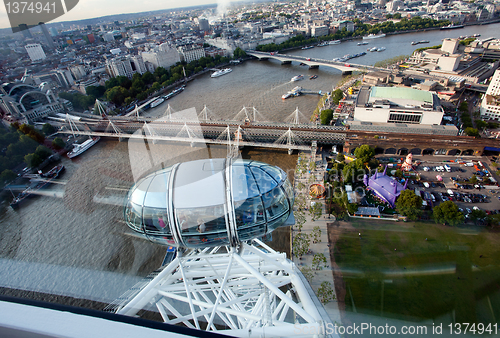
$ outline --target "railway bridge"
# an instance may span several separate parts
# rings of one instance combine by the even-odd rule
[[[280,54],[276,52],[269,53],[256,51],[248,51],[247,54],[258,58],[262,60],[269,59],[275,59],[281,61],[282,64],[288,64],[292,62],[299,62],[307,65],[311,68],[317,68],[320,66],[331,67],[340,70],[344,74],[350,73],[353,71],[377,71],[382,69],[380,68],[371,66],[356,64],[348,62],[341,62],[337,61],[320,59],[316,58],[311,58],[293,55]]]

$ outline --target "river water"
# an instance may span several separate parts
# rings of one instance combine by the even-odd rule
[[[213,157],[222,157],[226,155],[225,147],[194,148],[165,144],[150,145],[102,140],[87,152],[72,161],[66,158],[61,161],[67,167],[59,183],[55,184],[45,191],[45,196],[38,196],[23,204],[18,211],[13,211],[4,200],[0,208],[0,287],[38,291],[106,302],[110,302],[144,276],[159,267],[166,249],[128,235],[128,228],[123,221],[123,197],[134,181],[134,173],[137,166],[143,170],[151,170],[182,161]],[[185,91],[154,109],[149,110],[145,115],[161,117],[169,104],[176,112],[193,107],[199,114],[205,105],[219,118],[231,119],[244,107],[256,107],[263,121],[284,121],[297,107],[302,113],[303,122],[307,121],[316,107],[319,95],[307,95],[286,100],[280,96],[298,84],[305,89],[331,91],[343,76],[339,71],[327,67],[311,70],[296,64],[282,66],[279,62],[251,60],[232,67],[234,71],[217,79],[205,74],[188,83]],[[479,33],[484,37],[491,37],[500,24],[485,26],[475,26],[452,31],[436,31],[392,36],[373,40],[366,46],[356,46],[360,40],[315,49],[288,51],[292,54],[329,59],[364,50],[370,46],[386,47],[387,51],[365,55],[354,62],[371,65],[380,60],[403,54],[410,54],[416,47],[409,45],[411,41],[430,40],[430,45],[440,44],[442,38]],[[274,150],[244,149],[241,156],[277,165],[289,173],[293,172],[297,156]],[[284,232],[273,235],[276,248],[289,252],[288,233]],[[294,83],[289,80],[297,74],[304,74],[306,79]],[[316,80],[308,80],[311,74],[319,75]]]

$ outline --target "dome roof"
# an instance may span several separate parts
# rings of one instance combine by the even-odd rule
[[[189,247],[201,247],[223,245],[236,245],[240,242],[265,235],[286,222],[289,218],[293,219],[292,211],[293,205],[293,190],[284,171],[277,167],[260,162],[247,160],[205,159],[177,164],[171,167],[154,172],[140,179],[129,191],[124,213],[127,225],[132,229],[161,244]]]

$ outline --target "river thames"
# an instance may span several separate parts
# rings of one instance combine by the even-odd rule
[[[210,157],[225,157],[225,147],[193,148],[162,143],[149,147],[137,143],[101,140],[98,144],[73,161],[65,158],[61,161],[67,168],[60,181],[45,192],[47,196],[38,196],[22,205],[18,211],[13,211],[5,201],[0,207],[0,264],[3,272],[0,287],[36,291],[104,302],[110,302],[133,285],[141,278],[159,267],[166,249],[127,234],[129,230],[123,220],[123,198],[134,182],[134,167],[142,166],[144,170],[154,170],[177,162]],[[205,74],[188,83],[185,91],[154,109],[145,112],[147,116],[162,117],[169,104],[176,112],[194,107],[199,114],[205,105],[219,118],[231,119],[244,107],[255,107],[266,121],[283,121],[297,108],[303,113],[303,123],[309,119],[319,100],[319,95],[307,95],[282,101],[281,96],[298,84],[305,89],[331,91],[342,78],[341,72],[332,68],[322,68],[311,70],[298,64],[282,66],[279,62],[251,60],[232,67],[232,72],[216,79]],[[290,51],[285,53],[325,59],[330,59],[364,51],[369,47],[387,47],[384,52],[368,53],[352,62],[367,65],[402,54],[409,55],[415,48],[440,44],[443,38],[464,35],[481,34],[481,38],[493,36],[500,24],[482,26],[473,26],[461,29],[396,35],[369,41],[369,45],[357,46],[361,39],[315,49]],[[279,166],[288,173],[293,173],[297,156],[274,150],[243,149],[243,157],[262,161]],[[289,250],[287,232],[273,235],[276,246],[285,251]],[[430,44],[411,46],[411,41],[429,40]],[[306,78],[299,82],[291,82],[292,76],[303,74]],[[318,74],[318,79],[309,80],[309,75]]]

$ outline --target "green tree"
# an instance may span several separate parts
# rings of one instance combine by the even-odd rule
[[[375,155],[375,150],[371,147],[370,146],[365,144],[355,149],[354,154],[356,158],[361,160],[363,162],[361,163],[366,163],[370,161]]]
[[[486,219],[487,215],[485,211],[484,210],[474,209],[469,215],[470,218],[476,225],[479,220],[481,220]]]
[[[330,282],[326,281],[323,281],[318,289],[317,294],[318,298],[320,299],[323,304],[325,304],[335,299],[335,295]]]
[[[101,98],[104,94],[106,90],[107,89],[103,86],[89,86],[85,88],[87,95],[92,96],[95,98]]]
[[[37,154],[32,153],[24,156],[24,160],[28,167],[29,166],[30,168],[34,168],[40,165],[43,161]]]
[[[321,230],[319,226],[314,226],[312,231],[313,243],[317,243],[320,242],[321,238]]]
[[[471,127],[467,127],[466,129],[465,127],[465,132],[467,135],[468,136],[479,137],[479,133],[477,129]]]
[[[313,203],[309,209],[309,213],[312,221],[318,220],[321,217],[322,213],[322,204],[319,202],[315,202],[314,205]]]
[[[40,145],[36,148],[35,153],[42,161],[44,160],[51,155],[52,155],[52,151],[48,148],[42,145]]]
[[[324,266],[325,268],[327,265],[327,260],[324,254],[322,253],[317,253],[313,255],[312,265],[315,270],[322,270]]]
[[[349,213],[350,214],[352,215],[357,212],[358,208],[358,205],[354,203],[348,203],[347,205],[347,209]]]
[[[52,146],[56,149],[61,149],[65,147],[65,143],[64,142],[60,137],[56,137],[52,142]]]
[[[338,153],[336,157],[336,160],[340,162],[344,162],[345,161],[345,157],[342,153]]]
[[[50,124],[48,123],[44,123],[42,127],[42,131],[45,135],[49,135],[55,132],[55,128]]]
[[[299,232],[301,232],[302,228],[306,221],[305,215],[303,211],[298,211],[294,213],[295,219],[295,225],[296,225]]]
[[[448,224],[454,226],[463,223],[464,219],[464,215],[459,211],[458,206],[454,202],[450,201],[446,201],[434,207],[433,212],[433,216],[436,222],[439,223]]]
[[[487,122],[480,120],[475,120],[476,127],[481,130],[486,128],[488,126]]]
[[[0,175],[0,180],[3,182],[10,181],[16,178],[17,176],[13,171],[9,169],[4,169]]]
[[[323,125],[328,125],[332,119],[333,117],[333,110],[331,109],[325,109],[327,110],[322,110],[320,114],[320,123]]]
[[[238,47],[234,50],[233,55],[234,59],[242,58],[246,56],[246,52],[239,47]]]
[[[396,206],[397,210],[401,215],[406,216],[410,220],[417,220],[421,216],[422,212],[421,207],[423,202],[421,197],[416,195],[412,190],[407,189],[402,191],[398,198],[396,202]]]

